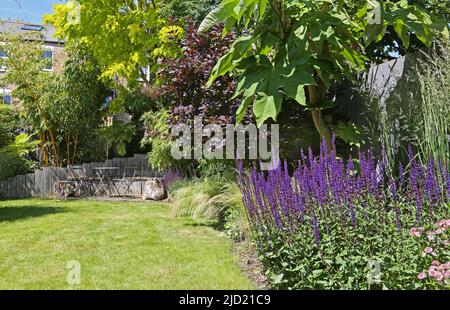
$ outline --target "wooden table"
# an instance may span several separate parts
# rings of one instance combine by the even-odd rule
[[[98,192],[99,193],[102,189],[106,195],[107,194],[109,189],[110,190],[113,186],[116,191],[116,192],[120,194],[113,180],[114,175],[111,175],[114,173],[119,171],[121,169],[118,167],[95,167],[97,168],[93,168],[93,170],[97,176],[99,180],[99,183],[94,192],[93,196],[97,196]]]

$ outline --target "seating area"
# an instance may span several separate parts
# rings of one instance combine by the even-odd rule
[[[152,200],[161,200],[167,197],[166,195],[161,178],[147,177],[143,177],[139,176],[139,165],[129,165],[131,166],[117,167],[113,166],[109,167],[97,167],[93,168],[94,176],[86,176],[83,166],[72,166],[68,167],[68,175],[67,179],[54,182],[54,193],[57,198],[82,197],[87,197],[132,198],[140,198]]]

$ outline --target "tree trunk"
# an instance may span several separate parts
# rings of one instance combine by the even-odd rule
[[[332,138],[329,130],[326,124],[323,119],[321,110],[313,110],[311,113],[312,117],[315,127],[321,138],[325,140],[328,152],[332,150]],[[322,98],[324,92],[319,90],[319,87],[314,85],[308,85],[309,102],[311,107],[314,107]]]
[[[46,137],[45,133],[41,132],[39,133],[40,139],[40,145],[41,159],[43,166],[48,166],[48,154],[45,146],[46,142]]]
[[[321,110],[312,110],[312,118],[316,129],[320,135],[325,141],[328,151],[332,151],[332,138],[328,127],[324,121]],[[326,98],[326,89],[322,81],[319,81],[318,86],[312,85],[308,85],[309,102],[311,107],[317,106],[317,103]],[[323,43],[322,51],[325,55],[329,53],[329,46],[328,41],[325,40]],[[325,13],[330,9],[330,3],[324,2],[322,6],[322,12]]]
[[[78,147],[78,137],[79,131],[77,128],[74,138],[74,143],[73,156],[72,163],[74,164],[77,158],[76,155],[77,157]]]
[[[48,130],[51,140],[51,141],[53,148],[55,155],[54,153],[55,161],[55,166],[59,167],[60,165],[60,158],[59,154],[58,147],[55,137],[51,129]]]
[[[67,133],[66,138],[66,154],[67,152],[66,157],[67,165],[68,167],[71,163],[70,148],[70,144],[71,136],[70,138],[70,133],[71,132]]]

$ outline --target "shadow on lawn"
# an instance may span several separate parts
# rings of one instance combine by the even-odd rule
[[[4,222],[8,222],[25,219],[30,218],[39,217],[51,214],[55,214],[64,212],[68,211],[64,208],[60,207],[47,207],[25,206],[20,207],[4,207],[0,208],[0,223]]]
[[[212,228],[216,230],[223,230],[223,224],[217,221],[208,221],[206,222],[189,222],[185,224],[185,226],[196,227],[208,227]]]

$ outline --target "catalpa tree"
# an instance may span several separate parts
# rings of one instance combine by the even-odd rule
[[[152,84],[148,68],[153,72],[157,72],[157,58],[162,57],[176,56],[179,52],[178,41],[183,35],[183,28],[173,24],[159,15],[159,0],[146,1],[142,0],[135,1],[127,0],[71,0],[66,3],[53,5],[53,13],[48,15],[44,16],[44,22],[54,25],[56,29],[56,35],[70,43],[76,42],[80,47],[88,50],[95,58],[102,68],[101,77],[105,80],[113,79],[120,77],[126,80],[128,88],[139,87],[139,80],[147,85]]]
[[[310,111],[315,127],[321,136],[331,148],[331,133],[322,117],[322,110],[330,106],[331,102],[327,97],[328,90],[332,83],[345,78],[352,79],[356,73],[365,70],[367,65],[371,63],[371,58],[366,49],[372,43],[381,41],[388,31],[393,30],[401,40],[400,44],[408,48],[412,37],[416,38],[426,46],[430,46],[435,36],[449,37],[448,26],[445,22],[432,15],[418,5],[411,4],[406,0],[377,2],[373,1],[315,0],[223,0],[219,6],[208,14],[199,27],[199,31],[207,31],[212,25],[223,22],[225,26],[224,34],[234,27],[244,30],[242,36],[237,38],[227,54],[220,58],[213,70],[207,85],[212,85],[214,80],[226,74],[233,74],[240,76],[234,96],[243,96],[242,104],[237,112],[238,123],[251,105],[259,126],[269,119],[276,121],[284,99],[291,98]]]

